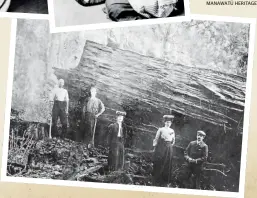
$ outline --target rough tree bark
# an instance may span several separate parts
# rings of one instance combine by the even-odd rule
[[[238,128],[238,125],[243,126],[241,121],[244,112],[245,86],[246,79],[244,77],[231,74],[214,71],[209,69],[205,69],[176,64],[171,63],[157,58],[144,56],[133,52],[109,47],[89,41],[87,41],[80,62],[76,68],[68,70],[54,68],[57,78],[64,78],[70,94],[71,100],[76,101],[81,97],[81,90],[87,90],[90,86],[95,85],[99,90],[99,96],[107,106],[106,119],[110,119],[114,114],[113,110],[122,109],[139,104],[142,110],[149,112],[158,112],[162,114],[169,112],[171,109],[176,112],[210,123],[228,128]]]

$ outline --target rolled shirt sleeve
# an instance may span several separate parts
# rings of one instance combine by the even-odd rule
[[[189,156],[191,146],[191,142],[190,142],[184,152],[184,156],[187,161],[190,157]]]
[[[157,145],[159,137],[160,137],[160,133],[161,131],[159,128],[158,130],[155,137],[153,141],[153,146],[155,147]]]
[[[100,103],[101,111],[104,111],[105,109],[105,107],[102,101],[99,99]]]

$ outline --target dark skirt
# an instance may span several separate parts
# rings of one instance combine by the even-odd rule
[[[117,142],[112,143],[109,150],[108,161],[108,166],[110,171],[115,171],[122,170],[124,166],[124,146],[123,142],[119,141],[115,141]]]
[[[171,143],[172,142],[166,142],[161,138],[160,138],[156,147],[155,150],[153,162],[153,185],[156,186],[164,186],[170,183],[171,183],[172,175],[172,165],[173,151],[173,147]]]

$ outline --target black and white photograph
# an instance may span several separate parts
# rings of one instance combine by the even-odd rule
[[[50,30],[48,20],[17,19],[13,26],[13,31],[6,113],[5,134],[2,163],[2,180],[14,182],[100,188],[154,192],[235,197],[244,191],[244,186],[249,115],[250,86],[252,71],[253,39],[255,23],[249,19],[208,17],[200,15],[189,21],[116,28],[49,34]]]
[[[5,13],[9,13],[9,16],[12,16],[13,13],[24,14],[48,14],[48,7],[47,0],[0,0],[0,10],[1,14]]]
[[[189,0],[49,0],[49,11],[51,27],[51,32],[65,32],[73,28],[80,27],[88,29],[93,29],[107,27],[120,27],[120,25],[126,25],[158,22],[164,20],[183,19],[189,17]]]

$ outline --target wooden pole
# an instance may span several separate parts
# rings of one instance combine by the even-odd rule
[[[52,139],[51,129],[52,127],[52,117],[51,115],[50,122],[49,134],[49,138]]]
[[[96,128],[97,118],[95,118],[94,126],[93,130],[92,143],[92,147],[94,147],[94,141]]]

